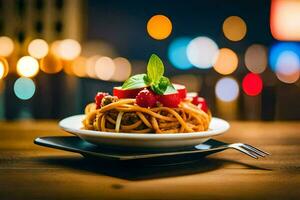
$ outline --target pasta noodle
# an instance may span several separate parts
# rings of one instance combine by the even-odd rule
[[[102,131],[128,133],[155,133],[159,134],[166,133],[184,133],[204,131],[208,130],[209,124],[211,120],[211,112],[206,113],[191,103],[191,101],[186,99],[179,104],[178,108],[161,107],[149,108],[144,108],[139,106],[135,103],[135,99],[121,99],[97,109],[95,103],[91,103],[86,106],[85,111],[86,118],[83,121],[84,129]]]

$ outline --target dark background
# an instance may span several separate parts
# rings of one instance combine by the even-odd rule
[[[244,55],[247,48],[254,43],[264,44],[267,48],[277,42],[272,36],[270,30],[270,1],[250,0],[241,1],[235,0],[224,0],[196,1],[192,0],[178,1],[164,0],[142,1],[133,0],[121,1],[114,0],[106,1],[89,0],[81,2],[82,35],[80,42],[99,40],[104,41],[113,47],[117,55],[121,55],[131,61],[136,60],[146,62],[152,53],[156,53],[163,59],[166,69],[166,74],[171,78],[176,75],[191,74],[198,77],[201,86],[198,92],[207,99],[213,114],[228,119],[257,120],[291,120],[300,119],[300,85],[299,80],[292,84],[283,83],[277,79],[275,74],[268,68],[261,74],[264,84],[263,93],[254,97],[249,97],[241,90],[237,101],[229,105],[223,104],[216,106],[217,99],[214,93],[215,83],[223,76],[210,69],[206,70],[195,68],[188,70],[180,70],[173,67],[167,57],[168,48],[172,40],[178,37],[186,36],[190,37],[207,36],[211,38],[218,44],[219,48],[227,47],[235,51],[239,58],[238,69],[230,76],[235,78],[241,87],[242,78],[249,72],[244,63]],[[88,78],[81,78],[61,72],[57,74],[50,75],[40,71],[34,79],[36,86],[36,92],[32,98],[24,101],[17,98],[13,91],[13,85],[18,76],[16,73],[11,73],[3,80],[5,87],[1,94],[0,117],[4,119],[37,118],[62,118],[70,115],[82,113],[85,104],[92,101],[96,91],[104,91],[111,92],[113,86],[123,84],[116,82],[104,81]],[[164,40],[155,40],[148,35],[146,28],[147,21],[155,14],[162,14],[168,16],[172,22],[173,28],[171,35]],[[232,15],[241,16],[247,24],[247,36],[239,42],[232,42],[225,38],[222,29],[223,20]],[[144,65],[133,67],[133,73],[140,72],[146,69]],[[29,36],[25,34],[23,38],[19,36],[15,38],[22,42]],[[26,6],[27,1],[16,1],[16,5],[22,3]],[[67,5],[65,1],[55,1],[61,3],[63,7]],[[60,34],[56,39],[65,39]],[[1,4],[6,4],[3,0]]]

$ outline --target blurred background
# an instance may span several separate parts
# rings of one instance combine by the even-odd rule
[[[119,85],[131,75],[145,72],[148,59],[152,53],[159,55],[164,62],[167,76],[174,82],[184,84],[190,92],[197,92],[206,98],[214,116],[235,120],[300,120],[300,0],[243,0],[211,0],[207,1],[191,0],[153,0],[149,1],[131,0],[122,1],[112,0],[0,0],[0,119],[34,119],[49,118],[58,119],[71,115],[82,113],[85,105],[93,100],[97,91],[112,92],[112,88]]]

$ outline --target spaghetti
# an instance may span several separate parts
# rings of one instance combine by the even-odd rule
[[[97,109],[96,104],[92,103],[88,104],[85,109],[85,113],[86,117],[83,121],[84,129],[108,132],[135,133],[184,133],[204,131],[208,130],[209,124],[211,120],[211,116],[210,112],[207,113],[200,109],[189,100],[187,99],[181,101],[177,108],[171,108],[162,106],[151,108],[144,108],[137,105],[135,99],[119,99],[118,101],[112,102]]]

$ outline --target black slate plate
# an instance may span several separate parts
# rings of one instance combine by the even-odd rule
[[[139,151],[134,151],[126,149],[110,149],[105,147],[98,146],[87,142],[75,136],[55,136],[53,137],[46,137],[36,138],[34,141],[35,144],[47,147],[68,151],[72,152],[79,153],[88,158],[111,160],[124,162],[129,161],[139,161],[155,163],[179,163],[190,162],[214,153],[219,152],[226,149],[225,145],[226,143],[211,139],[202,144],[200,144],[194,147],[190,147],[182,149],[166,151],[165,149],[160,151],[156,149],[155,151],[147,151],[143,152]]]

